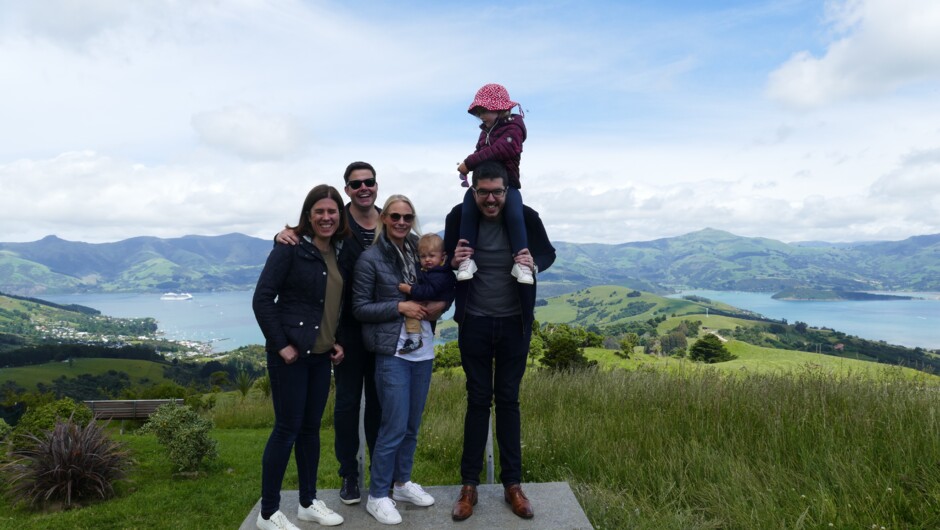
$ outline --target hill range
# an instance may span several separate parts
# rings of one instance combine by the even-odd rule
[[[832,243],[819,242],[786,243],[770,239],[745,237],[709,228],[676,237],[614,245],[554,242],[559,254],[553,267],[540,275],[540,296],[553,296],[596,285],[620,285],[649,292],[668,292],[675,288],[758,291],[777,291],[802,287],[856,291],[869,290],[940,291],[940,234],[917,236],[896,242]],[[247,290],[253,287],[273,242],[240,234],[218,236],[188,236],[168,239],[137,237],[111,243],[94,244],[68,241],[52,236],[28,243],[0,243],[0,292],[31,296],[55,293],[102,292],[137,292]]]

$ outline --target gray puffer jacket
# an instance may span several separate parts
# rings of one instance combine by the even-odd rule
[[[362,323],[362,335],[366,349],[377,354],[394,355],[397,350],[397,344],[404,318],[398,311],[398,303],[407,300],[406,296],[398,290],[398,284],[404,281],[404,265],[398,251],[383,233],[368,249],[363,252],[356,263],[353,277],[352,308],[354,317]],[[409,234],[407,244],[417,247],[417,236]]]

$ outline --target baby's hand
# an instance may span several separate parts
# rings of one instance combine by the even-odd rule
[[[406,283],[399,283],[398,287],[399,291],[405,294],[410,295],[411,293],[411,285],[410,285]]]

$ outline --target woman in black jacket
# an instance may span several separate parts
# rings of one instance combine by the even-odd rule
[[[363,340],[367,349],[375,353],[375,382],[381,413],[381,422],[371,461],[371,482],[366,510],[383,524],[398,524],[402,520],[394,501],[403,501],[420,506],[430,506],[436,501],[418,484],[410,481],[418,433],[430,383],[434,353],[433,344],[433,324],[453,298],[452,291],[445,302],[420,302],[408,300],[399,289],[400,282],[413,283],[418,269],[417,246],[417,219],[413,203],[404,195],[391,195],[380,213],[380,223],[372,246],[361,255],[355,266],[352,298],[354,315],[362,324]],[[421,347],[407,353],[401,352],[408,335],[403,324],[406,316],[421,321],[424,339]]]
[[[320,450],[319,435],[320,424],[330,387],[331,365],[342,362],[343,350],[337,332],[347,272],[341,266],[342,241],[348,231],[341,197],[334,187],[319,184],[309,192],[303,204],[298,225],[293,228],[302,239],[297,246],[277,244],[270,254],[258,280],[252,302],[254,313],[266,340],[267,366],[275,415],[275,424],[264,451],[262,462],[262,492],[261,509],[256,524],[260,530],[292,530],[297,529],[279,509],[280,489],[292,448],[295,454],[299,483],[298,519],[329,526],[341,524],[344,519],[316,499],[316,484]]]

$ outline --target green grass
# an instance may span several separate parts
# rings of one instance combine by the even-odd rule
[[[940,520],[940,392],[934,378],[907,379],[900,370],[877,372],[877,378],[856,371],[832,372],[821,369],[759,373],[717,369],[675,360],[663,360],[662,370],[646,359],[642,368],[555,375],[539,370],[529,371],[521,389],[525,482],[568,481],[595,528],[697,529],[810,528],[939,528]],[[0,514],[0,528],[208,528],[237,528],[260,495],[260,456],[270,428],[215,429],[213,436],[220,441],[221,457],[200,479],[173,478],[173,469],[150,436],[124,435],[139,463],[116,499],[65,513],[33,514],[17,509]],[[414,479],[426,485],[458,484],[465,394],[462,374],[434,376],[417,452]],[[262,398],[227,397],[214,414],[234,425],[238,410],[246,410],[246,423],[258,422],[266,405]],[[320,488],[339,487],[328,418],[323,418]],[[296,489],[296,475],[289,469],[284,489]]]
[[[72,366],[67,362],[54,362],[30,366],[4,368],[0,369],[0,385],[7,381],[12,381],[18,385],[31,391],[35,391],[37,382],[47,384],[61,376],[73,378],[83,374],[99,375],[112,370],[127,373],[133,382],[139,382],[143,379],[147,379],[153,384],[158,384],[169,380],[164,378],[163,371],[166,365],[144,360],[89,358],[80,358],[72,360]]]

